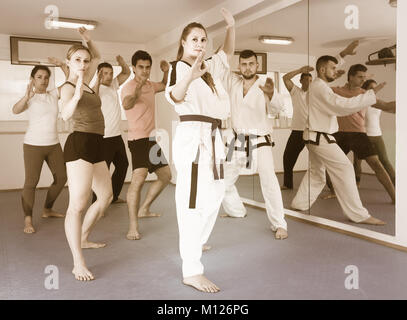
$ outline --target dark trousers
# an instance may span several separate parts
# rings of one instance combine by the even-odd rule
[[[103,139],[103,149],[104,159],[106,162],[109,169],[112,162],[115,167],[112,177],[113,202],[117,201],[123,186],[127,171],[129,163],[127,157],[125,146],[121,135],[119,136],[111,137]],[[96,195],[93,193],[92,203],[96,201]]]
[[[293,169],[297,160],[299,155],[305,146],[303,139],[303,131],[293,130],[291,133],[286,145],[283,157],[284,171],[284,186],[288,188],[293,188]]]
[[[32,212],[35,198],[35,190],[40,178],[42,167],[45,160],[53,176],[53,182],[48,190],[45,203],[44,208],[51,209],[53,205],[63,188],[67,180],[66,167],[61,146],[59,143],[51,146],[38,146],[23,144],[25,172],[25,180],[22,195],[22,203],[25,216],[32,216]]]

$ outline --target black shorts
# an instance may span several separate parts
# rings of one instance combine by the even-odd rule
[[[369,139],[366,133],[356,132],[338,132],[334,134],[334,136],[338,145],[346,155],[349,151],[353,151],[358,159],[364,159],[370,156],[377,155],[377,152],[372,144]]]
[[[156,142],[155,139],[151,140],[153,138],[141,138],[143,139],[132,140],[128,141],[128,146],[130,150],[132,157],[132,169],[133,171],[138,168],[147,168],[149,173],[155,172],[159,168],[169,165],[160,147]]]
[[[75,161],[79,159],[82,159],[93,164],[99,162],[104,161],[103,144],[103,135],[92,133],[74,131],[74,132],[69,135],[64,146],[64,156],[65,162]]]

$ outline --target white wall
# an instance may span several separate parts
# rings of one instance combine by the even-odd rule
[[[16,97],[22,97],[29,78],[29,72],[33,66],[27,66],[11,65],[6,67],[15,70],[19,69],[23,70],[14,74],[20,78],[13,80],[14,85],[10,84],[10,88],[9,93],[2,93],[0,100],[2,103],[0,110],[0,149],[3,150],[3,154],[0,169],[0,190],[9,189],[18,189],[22,188],[24,181],[23,144],[24,132],[27,124],[18,120],[24,119],[24,115],[9,115],[12,105],[6,95],[14,92]],[[131,57],[135,51],[141,49],[145,49],[145,45],[141,44],[118,43],[106,42],[95,42],[101,53],[103,60],[113,64],[117,64],[115,57],[120,54],[130,65]],[[10,44],[9,35],[0,34],[0,60],[10,62]],[[50,185],[52,181],[52,175],[44,164],[38,187],[46,187]],[[126,181],[130,181],[131,177],[131,157],[127,147],[127,135],[124,131],[123,136],[130,165],[126,177]],[[68,133],[60,133],[59,138],[63,147]],[[2,86],[6,85],[10,78],[4,79],[0,79]],[[2,118],[12,120],[10,121],[1,121]],[[123,130],[128,126],[123,122]],[[153,179],[155,175],[151,175],[148,179]]]

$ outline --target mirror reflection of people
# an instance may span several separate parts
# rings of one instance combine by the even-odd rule
[[[24,137],[23,149],[24,153],[25,180],[22,195],[22,204],[25,217],[24,220],[24,233],[30,234],[35,232],[32,219],[34,201],[35,199],[35,190],[40,178],[43,163],[46,162],[53,176],[53,182],[48,189],[46,198],[42,214],[42,218],[53,217],[63,217],[66,215],[55,212],[52,208],[55,201],[62,190],[67,180],[65,164],[62,149],[59,141],[57,129],[58,105],[58,96],[56,90],[51,91],[47,91],[49,80],[51,73],[48,67],[39,65],[34,67],[31,73],[30,80],[24,97],[17,102],[13,107],[13,113],[16,114],[26,112],[28,119],[28,127]]]
[[[233,56],[235,35],[234,26],[234,19],[230,12],[225,9],[220,9],[227,25],[226,30],[226,36],[223,49],[204,62],[205,51],[208,41],[207,32],[201,24],[194,22],[187,25],[182,32],[178,49],[177,60],[171,64],[169,79],[166,90],[166,98],[174,106],[175,110],[180,116],[180,122],[177,126],[173,142],[173,158],[177,173],[176,190],[175,194],[179,235],[180,252],[182,260],[183,283],[204,292],[213,293],[221,289],[204,276],[204,269],[201,259],[203,248],[213,229],[224,194],[225,188],[223,176],[224,147],[220,133],[221,125],[221,119],[225,119],[229,112],[218,95],[214,79],[221,79],[229,69],[229,60]]]
[[[289,189],[293,189],[293,169],[297,160],[299,155],[305,146],[303,138],[303,131],[306,127],[308,110],[307,100],[306,97],[309,85],[312,81],[312,76],[311,72],[314,68],[307,66],[302,67],[302,68],[289,72],[283,76],[283,81],[291,96],[293,108],[293,113],[291,129],[292,130],[287,142],[283,155],[284,175],[284,181],[281,190]],[[294,84],[291,79],[299,74],[301,74],[300,78],[301,88]]]
[[[66,60],[69,71],[68,80],[60,87],[62,109],[61,113],[64,120],[72,119],[73,125],[73,132],[68,136],[64,148],[64,156],[67,169],[69,196],[69,204],[65,221],[65,233],[72,253],[74,267],[72,272],[77,280],[84,281],[94,280],[94,276],[86,265],[82,250],[84,248],[103,248],[105,243],[93,242],[88,239],[90,232],[103,213],[112,201],[112,187],[110,173],[104,160],[103,149],[104,121],[100,97],[88,85],[95,73],[100,60],[100,55],[90,38],[86,29],[80,28],[79,33],[88,46],[74,45],[68,50]],[[98,198],[87,210],[88,202],[92,189]],[[82,216],[85,212],[85,216],[82,224]]]
[[[240,53],[238,66],[241,76],[233,72],[229,72],[228,90],[231,102],[232,125],[234,136],[229,141],[228,162],[225,168],[225,178],[226,188],[225,197],[222,203],[227,215],[231,217],[245,217],[246,211],[235,186],[241,167],[253,168],[259,173],[261,189],[265,201],[267,216],[271,224],[271,228],[275,233],[275,239],[284,239],[288,237],[287,224],[284,218],[284,208],[278,180],[275,173],[272,149],[272,122],[266,113],[266,105],[270,105],[270,109],[277,113],[284,108],[282,103],[274,89],[274,84],[272,79],[261,80],[257,74],[258,63],[256,54],[251,50],[245,50]]]
[[[386,223],[371,216],[361,202],[356,184],[354,171],[351,162],[337,144],[332,134],[338,131],[338,123],[336,117],[349,115],[359,111],[365,107],[376,103],[376,93],[384,87],[385,82],[363,94],[350,98],[345,98],[335,94],[328,84],[336,79],[336,67],[338,60],[331,56],[322,56],[317,61],[316,65],[317,77],[311,84],[309,88],[309,115],[308,128],[305,129],[303,137],[309,152],[310,166],[309,172],[305,174],[297,193],[290,206],[296,210],[309,210],[321,192],[325,184],[325,169],[329,173],[340,205],[344,214],[353,222],[378,225],[382,225]]]
[[[129,240],[138,240],[141,238],[138,227],[138,218],[159,217],[160,214],[150,212],[150,208],[153,202],[161,193],[171,180],[171,172],[166,159],[160,147],[156,142],[155,135],[155,94],[164,91],[168,77],[169,64],[163,60],[160,63],[160,67],[163,74],[162,82],[154,82],[149,80],[152,63],[152,58],[148,52],[140,50],[135,52],[132,58],[132,67],[134,74],[134,78],[125,84],[121,92],[122,104],[125,111],[128,124],[128,147],[131,153],[132,159],[132,176],[130,185],[127,192],[127,199],[129,219],[129,228],[126,237]],[[158,179],[153,181],[149,187],[144,202],[140,205],[141,191],[147,177],[148,173],[155,173]],[[152,159],[153,155],[157,159]]]
[[[388,174],[389,175],[394,187],[395,187],[395,171],[388,157],[385,144],[382,136],[382,132],[380,124],[380,119],[382,111],[391,113],[395,113],[395,103],[394,101],[386,103],[380,105],[368,106],[365,119],[366,133],[371,143],[375,149],[378,155],[380,161]],[[362,160],[355,157],[354,165],[355,169],[356,179],[360,185],[361,177],[361,162]],[[363,83],[362,89],[366,90],[373,89],[377,84],[376,80],[370,79]]]
[[[291,127],[292,130],[286,145],[283,156],[284,174],[284,179],[283,184],[281,187],[282,190],[293,189],[293,169],[297,160],[299,155],[305,146],[303,138],[303,132],[307,125],[308,113],[307,91],[312,80],[312,76],[310,72],[314,70],[314,68],[307,66],[303,66],[302,68],[289,72],[283,76],[283,82],[290,94],[292,100],[293,110],[292,124]],[[352,56],[356,54],[356,49],[360,42],[356,40],[347,45],[341,52],[334,57],[339,61],[337,67],[343,64],[345,56]],[[301,88],[295,85],[292,78],[299,74],[301,74],[300,78]],[[336,75],[336,79],[346,72],[343,70],[337,70]]]
[[[368,106],[355,113],[347,116],[337,117],[339,130],[334,135],[337,143],[344,153],[348,154],[351,150],[356,158],[365,160],[369,166],[375,173],[376,177],[383,186],[389,195],[393,203],[395,203],[395,191],[394,186],[388,174],[379,159],[377,151],[370,141],[366,133],[365,119]],[[348,73],[348,81],[343,87],[332,87],[332,90],[339,95],[347,98],[356,96],[365,92],[362,86],[366,78],[367,67],[361,64],[355,64],[350,67]],[[329,176],[327,176],[327,183],[330,189],[330,193],[324,199],[335,197],[335,192],[330,180]]]

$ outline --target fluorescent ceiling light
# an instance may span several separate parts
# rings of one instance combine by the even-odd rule
[[[68,28],[77,29],[81,27],[84,27],[89,30],[92,30],[96,28],[97,22],[88,20],[83,20],[67,18],[63,18],[59,18],[50,20],[49,23],[50,27],[57,28]]]
[[[271,36],[264,36],[264,35],[259,37],[259,41],[265,44],[287,45],[290,45],[294,40],[293,38],[289,37]]]

